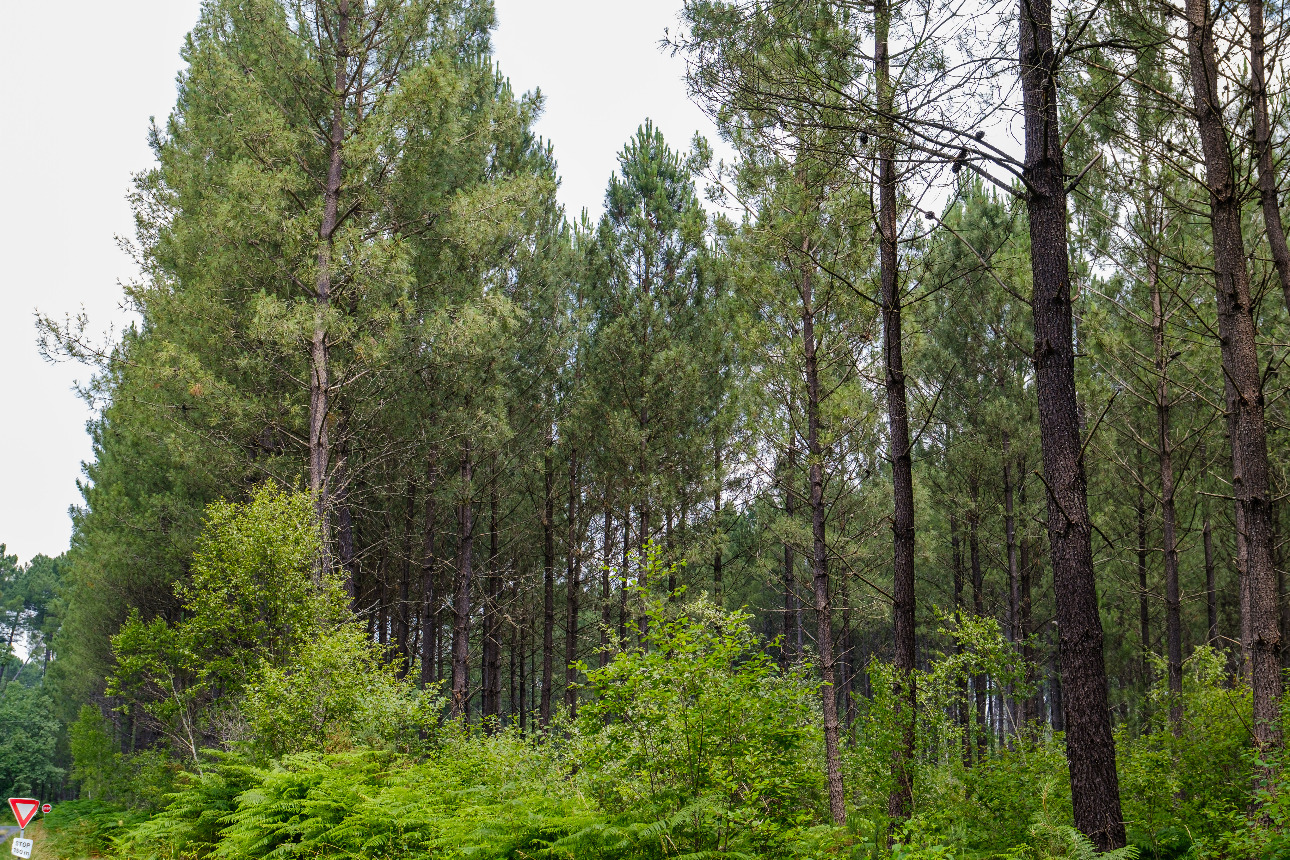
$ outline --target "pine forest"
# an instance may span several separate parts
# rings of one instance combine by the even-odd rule
[[[1282,212],[1290,181],[1290,10],[1256,0],[684,0],[667,32],[632,34],[682,62],[686,90],[720,135],[679,140],[644,115],[605,179],[602,214],[564,210],[554,143],[536,132],[545,96],[515,90],[495,52],[492,0],[206,0],[182,48],[175,109],[146,130],[154,161],[131,182],[136,278],[120,287],[133,322],[109,336],[92,316],[42,307],[34,346],[47,360],[83,366],[92,442],[66,554],[20,562],[0,546],[0,785],[54,806],[29,829],[38,858],[875,858],[1290,858],[1290,757],[1283,740],[1284,673],[1290,658],[1290,250]]]

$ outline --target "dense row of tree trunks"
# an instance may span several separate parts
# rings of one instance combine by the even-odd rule
[[[1058,114],[1057,69],[1060,58],[1053,45],[1051,0],[1023,0],[1019,4],[1019,44],[1025,144],[1023,173],[1031,244],[1032,300],[1035,379],[1057,614],[1067,749],[1075,825],[1103,851],[1121,847],[1126,841],[1111,730],[1101,624],[1092,555],[1091,536],[1074,363],[1073,318],[1067,226],[1067,194],[1062,132]]]
[[[1218,320],[1232,462],[1232,487],[1236,502],[1238,543],[1244,544],[1244,625],[1248,630],[1247,651],[1253,697],[1254,737],[1260,754],[1279,747],[1280,636],[1272,540],[1270,481],[1262,384],[1253,307],[1242,230],[1241,201],[1218,89],[1217,59],[1212,27],[1214,23],[1207,0],[1186,0],[1187,41],[1194,112],[1203,153],[1208,192]]]

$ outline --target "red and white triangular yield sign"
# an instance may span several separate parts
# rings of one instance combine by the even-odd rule
[[[24,829],[34,817],[40,806],[39,800],[27,798],[9,798],[8,802],[19,827]]]

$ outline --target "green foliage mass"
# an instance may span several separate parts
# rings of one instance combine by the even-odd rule
[[[60,783],[63,771],[56,763],[57,743],[61,726],[57,718],[52,700],[45,690],[11,682],[0,694],[0,793],[7,792],[6,796],[28,796],[42,788]]]
[[[284,492],[265,484],[245,503],[214,502],[208,509],[206,527],[197,545],[190,582],[182,589],[184,615],[172,624],[159,617],[147,623],[134,613],[112,641],[118,665],[106,689],[201,768],[202,750],[218,742],[248,747],[254,755],[271,756],[293,751],[345,748],[356,743],[406,745],[434,727],[439,703],[399,674],[360,623],[345,615],[346,598],[335,576],[318,572],[319,544],[314,509],[308,494]]]

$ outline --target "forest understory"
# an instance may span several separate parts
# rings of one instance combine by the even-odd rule
[[[86,316],[37,317],[42,355],[87,366],[92,442],[67,553],[20,562],[0,552],[0,785],[55,804],[39,825],[38,856],[137,858],[1131,858],[1290,858],[1290,763],[1283,740],[1290,604],[1286,583],[1290,424],[1282,362],[1290,353],[1290,256],[1282,216],[1290,126],[1284,9],[1250,1],[1034,0],[684,0],[675,30],[646,36],[684,60],[689,96],[712,117],[730,159],[699,136],[680,148],[647,118],[619,152],[599,216],[563,210],[554,147],[535,132],[542,93],[516,93],[493,55],[490,0],[208,0],[184,44],[174,112],[148,132],[155,160],[131,185],[139,279],[123,286],[134,323],[106,340]]]

